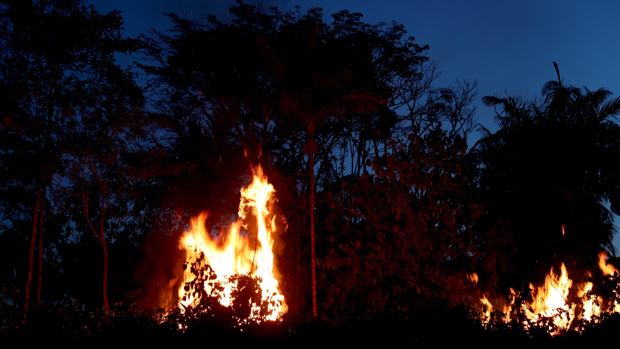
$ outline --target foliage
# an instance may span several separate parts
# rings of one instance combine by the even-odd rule
[[[474,169],[467,156],[464,139],[451,139],[446,132],[437,131],[425,136],[410,133],[406,142],[394,140],[389,143],[390,149],[385,156],[372,162],[372,174],[343,181],[340,188],[332,189],[323,209],[326,216],[324,230],[329,241],[326,254],[322,262],[324,272],[322,280],[327,286],[324,293],[325,305],[330,311],[330,318],[368,317],[380,312],[391,313],[395,316],[410,316],[421,307],[437,302],[462,303],[466,287],[465,273],[471,266],[471,257],[475,251],[472,242],[472,226],[481,209],[470,201],[471,186]]]
[[[613,252],[613,213],[618,214],[618,199],[620,192],[618,160],[620,156],[620,126],[614,120],[620,109],[620,101],[603,88],[593,91],[565,85],[559,80],[544,84],[541,103],[518,102],[515,98],[484,97],[485,102],[496,107],[501,128],[494,134],[489,134],[478,142],[476,149],[481,168],[480,181],[482,202],[486,209],[486,216],[480,222],[480,230],[491,240],[490,234],[500,234],[506,237],[502,245],[488,250],[504,249],[507,253],[505,261],[510,260],[497,270],[503,277],[503,287],[517,283],[532,275],[544,276],[544,268],[564,261],[572,263],[569,268],[583,280],[585,272],[596,267],[596,259],[602,245]]]
[[[93,6],[78,0],[65,1],[0,1],[1,24],[0,43],[0,85],[5,92],[0,107],[0,160],[3,170],[0,175],[0,231],[3,247],[2,282],[7,288],[2,292],[13,302],[22,302],[23,294],[20,286],[25,278],[25,247],[30,239],[27,228],[35,218],[33,206],[37,192],[43,192],[43,203],[47,202],[45,219],[41,218],[40,231],[41,246],[36,249],[43,261],[39,272],[47,271],[42,277],[43,289],[49,300],[62,300],[76,283],[83,291],[93,285],[87,282],[73,282],[67,276],[74,267],[70,265],[72,246],[80,245],[81,261],[87,261],[93,252],[89,247],[93,243],[118,245],[118,249],[130,249],[137,242],[121,237],[126,234],[138,234],[145,227],[135,223],[145,205],[135,195],[148,179],[148,166],[134,167],[131,160],[144,154],[154,136],[147,132],[149,122],[142,112],[142,92],[135,82],[132,73],[118,64],[116,55],[136,51],[136,41],[121,35],[123,20],[119,12],[98,13]],[[119,270],[115,278],[128,280],[131,274]],[[90,265],[81,275],[90,275],[94,266]],[[107,272],[96,273],[107,279]],[[115,254],[116,246],[111,246],[111,254]],[[70,292],[70,297],[79,295]]]
[[[242,324],[248,340],[261,331],[277,334],[286,341],[305,340],[314,333],[343,338],[377,330],[382,336],[411,327],[418,331],[403,340],[431,343],[443,335],[430,330],[448,321],[468,338],[503,336],[527,343],[530,338],[516,328],[497,326],[491,330],[479,328],[466,317],[467,305],[477,304],[480,291],[501,291],[524,283],[559,260],[566,262],[577,280],[585,279],[602,245],[611,251],[612,215],[620,213],[620,127],[617,122],[620,100],[604,89],[592,91],[565,85],[561,79],[545,84],[540,101],[522,102],[513,97],[485,97],[482,101],[496,108],[499,131],[485,134],[472,149],[467,144],[476,119],[472,107],[477,84],[459,80],[452,86],[437,86],[438,66],[427,58],[428,47],[417,42],[401,24],[368,24],[360,13],[340,11],[327,16],[321,8],[285,11],[240,3],[230,8],[230,21],[209,16],[201,23],[169,14],[173,30],[129,39],[122,35],[123,18],[119,12],[101,13],[81,0],[0,1],[0,312],[2,334],[58,333],[70,337],[135,334],[167,337],[208,335],[217,338],[234,333],[256,303],[264,313],[271,300],[262,301],[255,277],[233,276],[236,303],[223,308],[216,299],[222,288],[203,258],[188,266],[196,277],[184,286],[200,299],[195,307],[142,313],[138,310],[152,287],[146,280],[154,274],[167,285],[178,257],[175,247],[189,217],[204,209],[226,221],[237,208],[238,194],[249,164],[261,162],[277,190],[283,229],[274,250],[290,315],[282,324]],[[44,302],[34,309],[27,325],[19,325],[27,269],[26,254],[40,192],[47,206],[40,230],[44,243],[37,249],[42,261]],[[308,323],[310,279],[310,212],[315,213],[320,324]],[[108,273],[111,303],[108,314],[96,308],[106,291]],[[618,287],[597,280],[609,300],[618,298]],[[140,52],[137,64],[120,65],[118,55]],[[480,285],[472,286],[466,276],[475,271],[480,275]],[[610,329],[617,325],[617,317],[609,318]],[[600,328],[586,328],[584,338]],[[316,203],[307,201],[316,190]],[[316,189],[308,185],[315,176]]]

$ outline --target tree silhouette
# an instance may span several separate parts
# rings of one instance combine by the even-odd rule
[[[122,19],[117,11],[101,15],[93,7],[78,0],[67,1],[4,1],[0,3],[0,8],[3,25],[2,38],[2,74],[0,79],[11,92],[9,102],[3,113],[4,122],[2,127],[6,159],[10,168],[20,171],[31,169],[30,174],[25,176],[19,172],[8,174],[17,176],[6,181],[5,189],[14,190],[18,188],[34,192],[32,220],[24,296],[24,319],[28,313],[33,276],[35,247],[38,252],[36,303],[40,300],[41,292],[44,245],[43,240],[43,229],[46,218],[54,219],[65,214],[61,202],[46,203],[66,186],[66,174],[63,162],[74,154],[78,132],[97,125],[92,121],[119,110],[110,106],[120,100],[114,98],[114,94],[128,92],[122,87],[132,83],[126,72],[119,68],[114,54],[131,50],[132,41],[121,37]],[[87,142],[97,142],[101,145],[106,134],[100,133]],[[104,307],[108,308],[104,280],[103,291]],[[97,113],[93,112],[96,106],[100,107]],[[134,89],[133,94],[142,93]]]
[[[316,257],[312,246],[316,239],[315,197],[317,172],[321,187],[332,181],[334,150],[344,142],[351,142],[351,154],[357,153],[356,172],[366,171],[369,141],[378,152],[378,141],[387,139],[397,120],[388,105],[401,81],[418,75],[421,63],[427,59],[421,55],[425,49],[406,36],[402,26],[369,25],[362,21],[361,14],[344,11],[334,14],[332,22],[326,22],[322,10],[281,12],[276,9],[264,10],[252,5],[241,4],[231,8],[232,21],[223,23],[212,17],[203,25],[171,15],[175,28],[172,36],[161,35],[147,41],[146,51],[153,63],[145,66],[146,71],[154,75],[166,98],[166,103],[161,110],[170,116],[178,136],[176,146],[189,139],[187,129],[201,135],[203,144],[195,146],[191,151],[209,146],[209,154],[194,160],[194,165],[209,162],[207,176],[234,178],[240,165],[224,166],[223,162],[239,157],[241,148],[252,161],[262,156],[262,162],[273,163],[275,167],[292,178],[280,192],[291,192],[295,201],[289,203],[286,215],[289,222],[310,222],[310,294],[313,316],[318,316],[316,297]],[[298,246],[297,251],[304,251],[305,239],[301,238],[293,244]],[[300,231],[308,230],[308,224],[301,223],[290,228]],[[294,285],[301,290],[304,281],[297,279]],[[297,221],[296,216],[305,217]]]
[[[457,80],[453,86],[437,87],[438,65],[426,56],[428,47],[419,45],[400,24],[368,24],[359,12],[341,11],[328,15],[320,8],[283,10],[238,2],[225,20],[210,16],[199,22],[168,13],[173,29],[132,38],[122,36],[123,20],[119,12],[101,13],[83,0],[0,0],[0,333],[40,331],[78,336],[115,331],[194,335],[237,336],[233,328],[267,333],[271,324],[295,338],[299,323],[310,321],[310,334],[319,326],[380,319],[368,328],[391,326],[382,320],[406,320],[406,327],[427,330],[435,317],[449,323],[465,321],[464,305],[479,304],[481,292],[514,289],[547,273],[550,265],[565,262],[574,281],[592,281],[607,302],[618,297],[617,279],[596,280],[597,254],[603,247],[613,252],[613,214],[620,214],[620,128],[617,118],[620,102],[606,89],[590,90],[565,84],[554,62],[558,80],[545,83],[539,99],[527,102],[511,96],[482,98],[495,109],[500,130],[485,133],[472,149],[467,142],[474,124],[476,83]],[[248,167],[260,162],[277,191],[278,231],[273,247],[279,281],[289,309],[283,323],[257,324],[247,321],[254,302],[266,313],[270,301],[262,301],[258,280],[251,276],[234,276],[236,303],[224,308],[203,286],[216,286],[204,258],[191,267],[196,277],[182,286],[178,277],[182,256],[177,247],[189,217],[208,209],[215,225],[227,222],[238,207],[240,187],[247,181]],[[183,311],[175,302],[179,285],[202,297],[197,307]],[[155,316],[135,311],[173,305]],[[139,62],[127,65],[121,54],[129,54]]]
[[[279,96],[274,108],[285,117],[301,120],[306,127],[304,151],[307,157],[308,186],[309,202],[308,208],[309,214],[311,277],[311,298],[313,319],[318,319],[316,269],[315,194],[315,158],[317,151],[316,134],[317,128],[322,127],[328,118],[343,119],[355,112],[362,113],[375,110],[383,103],[380,96],[369,94],[368,88],[354,79],[360,77],[361,63],[356,61],[370,53],[354,47],[350,48],[343,45],[344,39],[338,37],[338,33],[331,31],[323,19],[322,11],[315,10],[308,13],[297,22],[288,24],[294,26],[293,30],[283,30],[288,37],[285,42],[270,42],[265,38],[260,38],[259,47],[265,61],[270,62],[269,70],[274,78],[275,88]],[[355,18],[349,14],[343,13],[336,16],[335,21],[350,20]],[[285,52],[275,52],[273,44],[287,47]]]
[[[488,133],[476,146],[481,162],[482,172],[480,181],[488,217],[481,223],[488,228],[503,229],[515,246],[512,272],[506,275],[521,280],[538,271],[537,266],[546,266],[562,261],[572,263],[581,273],[587,268],[595,266],[596,255],[602,246],[612,250],[613,222],[612,213],[619,213],[620,184],[618,175],[620,152],[620,127],[614,119],[620,111],[620,98],[612,98],[609,90],[601,89],[592,91],[564,85],[556,65],[558,80],[546,83],[542,90],[542,101],[538,103],[526,103],[512,97],[484,97],[484,103],[497,108],[497,117],[501,127],[495,134]]]

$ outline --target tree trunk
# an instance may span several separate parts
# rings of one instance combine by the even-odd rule
[[[40,203],[41,203],[42,190],[38,188],[36,197],[34,210],[33,215],[32,229],[31,234],[31,238],[28,255],[28,267],[26,280],[25,287],[25,295],[23,311],[23,322],[25,323],[27,320],[29,309],[30,301],[30,297],[34,263],[34,251],[37,234],[38,219]]]
[[[35,297],[35,305],[39,306],[41,299],[42,288],[43,262],[43,243],[45,208],[46,201],[45,194],[43,194],[40,209],[39,223],[38,246],[38,255],[37,278],[37,285]],[[45,193],[45,190],[42,192]]]
[[[102,235],[101,245],[103,258],[102,262],[103,264],[102,286],[103,304],[104,311],[108,314],[109,309],[108,286],[108,270],[109,266],[108,259],[108,249],[107,242]],[[103,228],[101,232],[103,235]]]
[[[86,192],[83,187],[81,192],[83,207],[83,213],[88,227],[93,234],[98,240],[100,244],[102,252],[102,288],[103,308],[105,313],[108,313],[109,309],[108,288],[108,248],[105,236],[105,218],[107,207],[103,202],[104,199],[100,199],[99,212],[98,227],[95,227],[92,223],[89,212],[89,200]],[[104,185],[102,189],[102,197],[105,197],[107,193],[107,189]]]
[[[315,154],[308,154],[309,160],[309,174],[310,212],[310,226],[311,248],[311,281],[312,303],[312,308],[313,318],[316,320],[318,316],[317,301],[317,290],[316,273],[315,236],[315,218],[314,216],[315,200],[314,155]]]
[[[99,238],[102,251],[102,261],[103,265],[102,272],[102,288],[103,306],[105,313],[109,312],[108,286],[108,249],[107,242],[105,238],[105,232],[104,228],[105,220],[105,208],[100,209],[99,226]]]
[[[317,295],[316,268],[316,263],[315,244],[316,240],[315,227],[315,214],[314,210],[315,206],[315,183],[314,168],[315,162],[314,156],[317,146],[314,140],[314,136],[315,126],[313,120],[308,120],[306,152],[308,157],[309,192],[310,237],[311,241],[310,251],[311,255],[311,288],[312,310],[313,319],[316,320],[318,318]]]

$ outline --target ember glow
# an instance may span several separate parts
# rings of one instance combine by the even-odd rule
[[[182,282],[178,290],[178,305],[182,311],[197,306],[201,300],[200,293],[187,286],[196,280],[196,271],[189,267],[203,260],[205,266],[202,271],[207,272],[207,264],[215,274],[204,279],[204,293],[216,298],[222,306],[229,307],[233,304],[235,291],[238,286],[237,276],[249,276],[257,279],[261,294],[261,302],[252,302],[249,317],[243,322],[259,322],[279,320],[288,311],[284,297],[280,290],[276,271],[274,265],[274,255],[272,249],[274,242],[274,235],[278,230],[273,209],[275,189],[268,181],[259,165],[253,171],[252,182],[246,187],[241,189],[241,197],[236,220],[217,234],[210,233],[206,228],[207,213],[202,213],[191,220],[190,229],[183,234],[180,240],[179,248],[185,251],[185,266],[182,277]]]
[[[580,327],[576,324],[578,320],[583,323],[598,323],[602,314],[620,313],[620,307],[618,301],[610,302],[595,293],[595,285],[590,281],[576,283],[570,278],[566,265],[562,263],[557,273],[552,267],[546,276],[543,284],[539,285],[529,284],[530,298],[522,301],[519,306],[514,306],[516,298],[516,292],[511,288],[508,298],[510,304],[500,308],[484,295],[480,299],[481,306],[479,314],[482,323],[486,325],[490,324],[492,320],[509,324],[517,312],[525,319],[520,323],[526,330],[533,326],[543,326],[552,336],[572,330],[581,331]],[[608,277],[617,276],[618,270],[612,265],[607,263],[608,255],[604,252],[600,252],[598,265],[603,276]]]

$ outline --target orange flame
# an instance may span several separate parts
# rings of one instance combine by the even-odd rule
[[[555,274],[552,267],[550,273],[546,276],[544,285],[535,288],[531,283],[530,288],[533,298],[532,302],[529,306],[523,305],[523,311],[527,318],[532,321],[537,321],[539,317],[552,318],[555,326],[560,329],[566,329],[570,327],[574,316],[575,305],[568,302],[568,298],[573,281],[568,276],[566,266],[562,262],[560,275]]]
[[[468,273],[467,275],[467,279],[474,284],[477,284],[479,280],[479,278],[478,274],[474,272],[475,273]]]
[[[492,312],[493,312],[493,306],[492,304],[484,294],[480,300],[483,308],[482,312],[483,312],[482,322],[487,325],[490,321]]]
[[[237,275],[246,275],[256,277],[259,281],[262,299],[268,306],[267,312],[262,314],[259,304],[252,304],[249,320],[256,322],[279,320],[288,310],[280,289],[274,266],[274,256],[272,249],[274,243],[273,236],[277,232],[276,217],[273,210],[275,188],[268,181],[259,165],[253,172],[252,182],[246,187],[241,189],[241,198],[238,211],[238,219],[229,226],[226,232],[221,232],[219,239],[214,239],[205,226],[207,213],[202,213],[192,219],[190,227],[181,237],[179,248],[185,251],[185,260],[188,265],[194,263],[202,257],[215,273],[215,280],[224,290],[214,290],[212,284],[205,281],[204,286],[207,294],[216,295],[220,304],[226,307],[232,306],[234,300],[233,291],[237,285],[230,278]],[[199,304],[200,296],[186,289],[185,285],[196,278],[190,267],[185,269],[182,277],[183,281],[178,290],[179,308],[183,311]]]
[[[580,330],[577,328],[571,327],[576,319],[589,323],[597,323],[603,313],[620,313],[620,305],[617,301],[612,304],[606,303],[602,297],[593,294],[594,284],[588,281],[576,285],[569,276],[566,266],[562,263],[560,269],[560,274],[555,274],[553,267],[546,276],[544,283],[540,286],[529,285],[532,298],[531,302],[525,302],[515,311],[520,311],[527,319],[522,325],[527,328],[542,318],[548,319],[553,326],[549,325],[548,331],[552,336],[571,329]],[[494,305],[484,294],[480,300],[482,307],[479,314],[482,324],[489,324]],[[605,276],[611,276],[618,272],[614,266],[607,264],[608,255],[602,251],[599,255],[599,267]],[[510,317],[517,294],[511,288],[510,304],[501,308],[502,322],[506,323],[510,322]],[[568,299],[574,286],[573,299]]]
[[[613,265],[609,264],[607,264],[608,256],[606,252],[602,251],[598,254],[599,260],[598,264],[600,269],[605,276],[612,276],[619,272],[618,271]]]
[[[619,271],[616,267],[612,265],[607,263],[608,255],[605,251],[601,251],[598,255],[599,259],[599,263],[598,264],[601,271],[605,276],[614,276],[618,275]],[[614,307],[614,313],[620,313],[620,302],[615,300]]]

